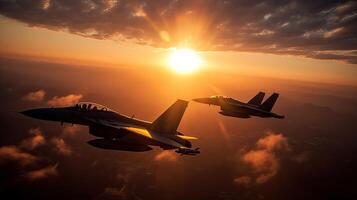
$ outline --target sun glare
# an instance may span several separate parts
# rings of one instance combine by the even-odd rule
[[[169,66],[174,70],[179,73],[190,73],[198,69],[202,63],[202,61],[198,54],[194,50],[185,48],[186,49],[174,49],[172,53],[171,54],[169,61]]]

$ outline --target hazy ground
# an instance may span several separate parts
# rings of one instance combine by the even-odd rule
[[[0,59],[0,89],[1,93],[0,118],[0,192],[14,198],[39,199],[237,199],[356,199],[357,137],[357,87],[340,86],[263,78],[240,76],[236,74],[209,72],[183,77],[155,68],[99,68],[79,66],[73,66],[4,59]],[[219,93],[246,101],[260,90],[270,93],[278,91],[281,95],[273,111],[287,116],[284,120],[255,118],[249,119],[240,119],[225,117],[218,114],[218,108],[190,102],[179,129],[183,133],[201,138],[193,142],[194,146],[201,147],[202,153],[196,157],[181,156],[157,149],[149,152],[137,153],[101,150],[88,145],[86,141],[94,137],[88,134],[87,128],[29,119],[16,112],[26,108],[46,106],[79,100],[84,101],[92,101],[106,105],[120,113],[147,120],[153,120],[178,98],[189,100],[193,98],[208,96]]]

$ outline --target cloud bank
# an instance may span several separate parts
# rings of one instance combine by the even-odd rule
[[[357,51],[357,1],[333,0],[302,1],[282,0],[260,0],[256,1],[242,0],[199,0],[195,1],[175,0],[162,1],[134,0],[81,0],[77,1],[63,0],[25,0],[23,1],[0,1],[0,14],[23,22],[31,26],[42,27],[53,30],[67,31],[74,34],[99,39],[124,40],[157,47],[165,47],[187,46],[202,50],[256,52],[277,54],[298,55],[319,59],[335,59],[357,64]]]

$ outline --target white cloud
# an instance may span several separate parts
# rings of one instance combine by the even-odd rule
[[[257,141],[256,146],[252,149],[243,154],[241,158],[242,162],[248,165],[253,171],[254,176],[255,180],[255,183],[260,184],[264,183],[276,175],[280,167],[280,163],[279,159],[276,154],[277,152],[288,151],[291,149],[288,143],[287,138],[281,134],[269,133],[267,135]],[[247,186],[251,184],[253,176],[243,176],[235,179],[234,181],[239,184]]]
[[[23,99],[24,100],[34,102],[39,102],[43,101],[44,97],[45,97],[46,93],[45,91],[41,89],[42,90],[34,91],[36,92],[31,92],[24,96]]]
[[[52,100],[47,101],[47,103],[48,105],[56,107],[65,106],[74,105],[72,104],[78,103],[78,102],[82,97],[82,95],[80,94],[71,94],[69,95],[60,97],[56,96],[51,99]]]

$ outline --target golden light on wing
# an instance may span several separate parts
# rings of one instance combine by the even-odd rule
[[[153,138],[152,134],[147,130],[146,129],[131,127],[124,127],[126,128],[122,128],[128,130],[143,136],[149,138]]]
[[[174,49],[170,56],[169,61],[169,66],[175,71],[179,73],[190,73],[196,70],[201,66],[202,62],[202,60],[198,54],[198,53],[191,49],[185,48],[181,49]]]
[[[196,137],[184,135],[176,135],[179,137],[183,139],[190,140],[196,140],[199,138]]]

